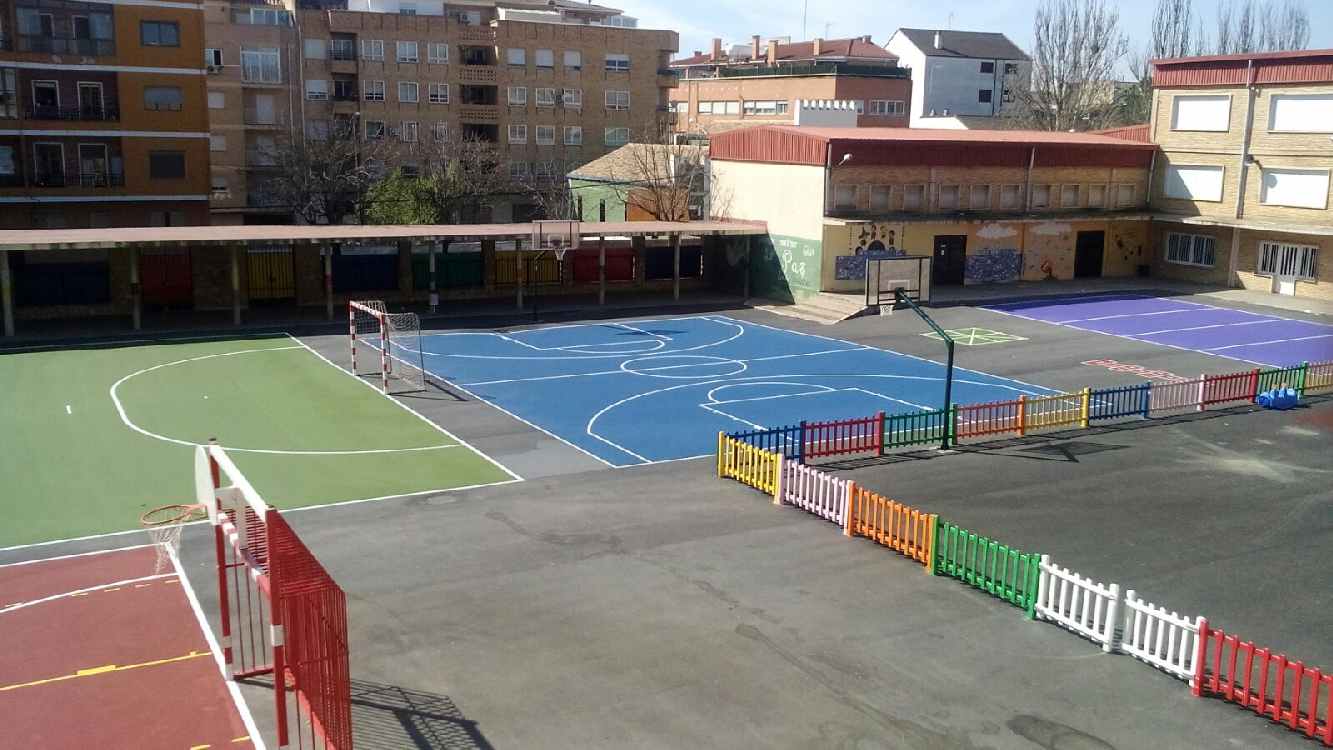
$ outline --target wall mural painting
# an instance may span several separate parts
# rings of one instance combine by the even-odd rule
[[[1016,281],[1021,277],[1023,265],[1022,252],[1016,249],[986,249],[965,257],[965,283],[971,284],[994,283],[1003,283]]]
[[[868,222],[849,226],[849,249],[852,255],[840,255],[835,257],[835,280],[865,280],[867,259],[902,257],[907,255],[900,245],[903,234],[903,225],[897,224]]]

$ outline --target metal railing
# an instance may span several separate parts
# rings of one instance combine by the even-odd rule
[[[875,65],[839,62],[817,62],[815,63],[781,64],[773,66],[755,65],[724,67],[718,68],[717,77],[780,76],[835,75],[850,75],[895,78],[910,78],[910,71],[893,65]]]
[[[24,111],[26,119],[43,120],[107,121],[114,121],[119,120],[119,110],[116,104],[112,103],[97,107],[73,107],[31,106]]]
[[[42,35],[20,34],[18,38],[18,51],[58,54],[71,54],[85,56],[115,56],[115,41],[111,39],[88,39]]]
[[[31,187],[52,188],[77,187],[120,187],[124,185],[124,174],[119,172],[69,170],[62,172],[55,172],[39,171],[34,173],[31,183]]]
[[[355,61],[357,57],[356,52],[356,44],[354,40],[336,39],[330,41],[329,54],[329,59],[337,61]]]
[[[244,122],[246,125],[259,126],[281,126],[286,124],[287,119],[285,113],[272,112],[262,113],[253,109],[246,109],[244,112]]]

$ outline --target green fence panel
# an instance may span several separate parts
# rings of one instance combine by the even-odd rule
[[[484,268],[481,252],[469,253],[441,253],[436,255],[436,280],[438,289],[476,288],[484,285]],[[423,254],[413,254],[412,259],[413,289],[420,291],[429,289],[429,257]]]
[[[1039,581],[1040,554],[1026,553],[969,531],[941,518],[937,524],[932,570],[937,575],[950,576],[1023,609],[1030,618],[1033,614]]]
[[[1308,368],[1308,363],[1303,363],[1298,366],[1285,368],[1265,369],[1260,371],[1258,381],[1258,392],[1265,392],[1285,385],[1294,389],[1299,396],[1304,396],[1304,387],[1306,372]]]
[[[949,412],[938,410],[927,410],[916,412],[885,416],[884,449],[926,444],[938,444],[947,436],[950,427]]]

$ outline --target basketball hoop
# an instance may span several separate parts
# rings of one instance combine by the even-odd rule
[[[161,573],[170,567],[172,558],[178,554],[184,524],[201,519],[206,516],[206,507],[201,504],[168,504],[151,509],[141,515],[140,522],[156,546],[157,557],[155,564],[155,573]]]

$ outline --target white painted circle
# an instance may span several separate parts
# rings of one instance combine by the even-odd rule
[[[619,368],[626,373],[668,379],[693,380],[704,380],[735,375],[746,371],[748,365],[741,360],[705,355],[663,354],[658,356],[632,359],[622,362]]]

